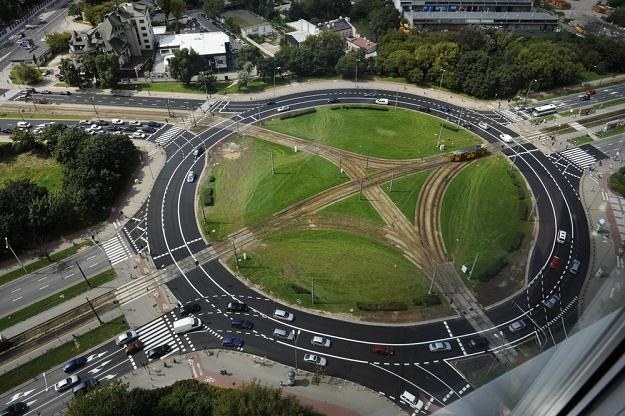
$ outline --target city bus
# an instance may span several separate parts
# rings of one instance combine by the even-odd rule
[[[546,104],[548,105],[539,106],[535,108],[532,112],[532,116],[535,117],[539,117],[554,113],[556,112],[556,106],[553,104]]]

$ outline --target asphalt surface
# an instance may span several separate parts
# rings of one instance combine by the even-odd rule
[[[586,218],[575,187],[549,158],[505,126],[509,121],[498,112],[467,110],[423,97],[389,91],[373,91],[358,89],[309,92],[278,97],[275,104],[268,105],[264,102],[227,103],[228,109],[239,113],[198,135],[163,127],[149,139],[160,143],[167,155],[167,162],[158,177],[148,201],[133,217],[146,218],[148,248],[157,268],[176,267],[178,262],[206,248],[197,228],[193,203],[198,181],[187,182],[188,171],[201,172],[205,158],[195,158],[191,152],[201,143],[206,150],[236,131],[236,123],[243,125],[276,115],[278,106],[287,105],[293,110],[327,104],[328,97],[336,97],[345,103],[373,103],[375,98],[363,96],[369,92],[376,92],[377,97],[389,99],[389,105],[414,110],[421,106],[428,106],[434,115],[469,124],[472,131],[503,151],[525,177],[537,201],[536,208],[540,221],[536,245],[528,261],[529,285],[518,297],[486,313],[496,326],[488,330],[496,337],[506,339],[506,348],[534,336],[546,348],[562,340],[576,319],[575,307],[589,260],[589,239]],[[203,308],[197,315],[204,323],[202,330],[180,336],[165,332],[159,337],[145,333],[145,341],[169,343],[180,351],[219,347],[225,335],[236,335],[244,340],[243,352],[261,355],[278,362],[314,371],[302,358],[303,353],[315,352],[327,358],[326,374],[358,382],[397,401],[402,391],[407,390],[440,407],[474,390],[469,382],[447,362],[452,359],[484,354],[467,348],[467,340],[477,334],[464,318],[417,325],[395,326],[368,325],[336,320],[282,306],[243,285],[217,262],[208,262],[168,283],[169,288],[181,303],[196,302]],[[36,383],[31,387],[2,396],[2,401],[18,400],[31,389],[25,401],[35,398],[31,412],[38,409],[45,414],[58,407],[60,402],[53,392],[41,392],[42,385]],[[100,377],[122,374],[142,362],[141,352],[132,362],[107,344],[107,361],[97,373]],[[244,301],[252,308],[244,316],[255,324],[251,331],[232,330],[229,319],[242,315],[225,312],[226,304],[233,299]],[[277,339],[272,335],[275,328],[292,329],[299,336],[292,342]],[[281,322],[271,316],[277,306],[296,314],[293,322]],[[395,356],[379,356],[372,353],[373,344],[393,345]],[[314,334],[332,338],[332,348],[315,347],[309,343]],[[434,341],[449,341],[452,347],[451,351],[431,353],[427,345]],[[582,267],[577,278],[567,272],[568,266],[573,259],[581,259]],[[524,319],[528,327],[515,334],[506,327],[518,319]],[[542,303],[553,293],[561,294],[561,300],[551,309]],[[569,236],[566,243],[558,245],[555,241],[557,230],[566,230]],[[547,265],[554,254],[562,260],[562,264],[552,271]],[[503,142],[498,136],[503,133],[513,136],[512,143]],[[170,322],[176,318],[173,312],[156,319]],[[483,120],[491,125],[490,130],[482,130],[476,124]],[[448,112],[438,106],[449,106]]]

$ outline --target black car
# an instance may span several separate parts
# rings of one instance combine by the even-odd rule
[[[106,127],[106,130],[109,131],[119,131],[122,129],[118,126],[112,125],[114,126],[110,126]]]
[[[195,313],[200,311],[201,309],[200,305],[196,303],[191,303],[185,305],[180,308],[180,315],[182,316],[186,316],[192,313]]]
[[[58,94],[63,95],[69,95],[67,96],[71,95],[71,92],[69,91],[62,91]]]
[[[229,302],[227,306],[227,311],[232,312],[245,312],[249,309],[247,305],[247,304],[239,302]]]
[[[251,330],[253,328],[253,324],[252,322],[248,320],[238,319],[233,319],[231,322],[231,327],[241,329],[247,330]]]
[[[145,127],[142,127],[141,131],[145,133],[152,133],[156,132],[156,129],[152,127],[148,126],[143,126]]]
[[[417,108],[417,110],[422,112],[429,113],[431,112],[431,109],[429,107],[423,106],[421,106]]]
[[[10,134],[12,133],[12,129],[8,128],[2,128],[0,131],[1,132],[5,134]]]
[[[274,101],[268,101],[264,104],[267,106],[271,106],[276,105],[276,102]]]
[[[4,409],[5,410],[0,411],[0,416],[17,416],[25,414],[28,410],[29,408],[27,404],[23,402],[17,402],[13,404],[12,404]]]
[[[332,97],[328,98],[327,102],[330,103],[338,103],[339,101],[340,100],[336,97]]]
[[[155,347],[149,350],[148,350],[146,354],[148,359],[157,359],[163,356],[168,353],[172,350],[172,347],[168,344],[164,344]]]
[[[479,350],[477,349],[483,350],[487,348],[489,344],[489,340],[484,337],[478,336],[472,338],[467,342],[467,346],[472,349]]]
[[[148,121],[145,123],[144,124],[150,127],[157,128],[161,126],[161,124],[155,121]]]
[[[98,120],[97,123],[97,125],[102,126],[107,126],[109,123],[107,121],[103,120]]]
[[[124,131],[128,132],[132,132],[136,131],[136,127],[132,126],[131,126],[127,125],[129,126],[125,126],[121,129]]]
[[[446,113],[450,111],[450,108],[448,106],[444,105],[439,105],[438,107],[440,111],[446,112]]]

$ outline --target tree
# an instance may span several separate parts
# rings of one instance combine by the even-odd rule
[[[71,38],[71,32],[55,32],[47,35],[45,39],[46,42],[51,49],[56,53],[64,52],[69,50],[69,42]]]
[[[95,60],[98,80],[98,83],[101,88],[113,88],[120,82],[120,68],[117,56],[113,54],[107,55],[98,55]]]
[[[81,83],[87,81],[91,82],[95,78],[96,78],[98,73],[97,68],[96,59],[96,55],[92,54],[86,54],[81,57],[80,65],[79,68],[82,73],[81,78],[82,76]]]
[[[224,8],[224,0],[204,0],[203,7],[206,14],[209,18],[219,15],[223,12]]]
[[[67,84],[71,86],[80,86],[81,80],[80,71],[76,67],[71,59],[63,58],[60,63],[60,73]]]
[[[18,83],[30,85],[36,84],[42,81],[43,77],[39,69],[33,65],[29,65],[21,63],[13,68],[10,73],[10,77]]]
[[[400,16],[398,11],[391,5],[387,5],[384,7],[371,10],[368,16],[370,27],[376,41],[377,42],[380,36],[390,29],[397,28],[400,22]]]
[[[289,18],[293,20],[297,20],[301,18],[308,20],[314,23],[337,18],[339,16],[348,16],[351,8],[351,1],[347,0],[300,0],[296,2],[292,2],[290,11],[289,12]]]
[[[203,69],[204,65],[203,58],[192,49],[183,48],[183,49],[174,51],[174,56],[168,59],[169,70],[170,74],[176,79],[187,85],[191,82],[191,79]]]
[[[68,12],[68,16],[81,16],[82,12],[81,5],[78,3],[73,2],[69,4],[67,14]]]
[[[105,16],[109,13],[113,11],[117,3],[114,1],[107,1],[100,4],[92,5],[87,3],[83,3],[83,12],[85,20],[89,22],[94,26],[102,22]]]
[[[172,9],[171,8],[171,0],[156,0],[156,3],[158,7],[160,7],[165,16],[165,21],[166,27],[168,23],[168,19]]]
[[[251,45],[244,45],[239,51],[237,59],[237,64],[241,67],[247,62],[251,62],[255,67],[260,62],[263,56],[257,48]]]
[[[12,247],[16,250],[31,247],[32,245],[35,232],[29,219],[29,206],[36,200],[47,197],[47,189],[26,180],[9,181],[0,191],[0,228],[6,237],[10,239]]]
[[[249,83],[252,78],[251,73],[253,66],[254,65],[250,62],[246,62],[243,66],[243,68],[239,71],[238,78],[238,86],[241,87],[246,87]]]
[[[45,145],[46,150],[49,155],[52,155],[58,142],[59,137],[63,130],[63,128],[60,124],[56,124],[47,125],[38,135],[38,139],[41,143]]]
[[[38,145],[37,138],[30,131],[24,130],[15,129],[11,134],[11,140],[13,141],[16,153],[20,153],[29,151],[35,149]]]
[[[342,76],[346,78],[352,78],[356,76],[357,67],[358,65],[358,74],[365,74],[367,71],[367,63],[365,59],[365,54],[363,50],[359,49],[350,51],[339,59],[335,67],[336,72]]]
[[[173,14],[177,22],[184,14],[184,13],[186,6],[184,0],[169,0],[169,4],[172,15]]]
[[[58,162],[66,166],[72,166],[76,159],[78,150],[82,145],[83,142],[89,139],[89,135],[82,129],[78,128],[71,128],[63,131],[59,136],[53,152],[53,155]]]
[[[609,21],[620,26],[625,27],[625,5],[621,5],[621,6],[615,8],[609,18]]]

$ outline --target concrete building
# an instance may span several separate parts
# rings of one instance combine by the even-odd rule
[[[329,22],[320,23],[317,25],[318,29],[323,30],[329,30],[339,34],[343,41],[344,45],[346,45],[347,39],[357,37],[357,32],[354,26],[350,22],[350,17],[339,17],[338,19],[327,21]]]
[[[532,10],[533,0],[393,0],[395,7],[401,12],[403,12],[407,20],[411,21],[410,14],[414,12],[454,12],[458,11],[469,12],[528,12]]]
[[[120,67],[127,67],[133,62],[133,58],[145,58],[143,59],[134,59],[134,63],[143,61],[152,56],[154,49],[154,35],[149,15],[148,8],[140,4],[121,3],[114,12],[108,14],[96,28],[83,32],[73,32],[70,41],[70,52],[75,60],[80,60],[80,56],[88,53],[97,54],[114,54],[118,56]]]
[[[320,30],[317,26],[303,19],[299,19],[298,21],[288,22],[287,25],[288,26],[294,29],[294,30],[285,34],[285,41],[290,45],[295,47],[299,47],[303,43],[306,38],[310,36],[319,34]]]
[[[167,34],[157,36],[158,50],[158,54],[157,61],[162,61],[164,64],[164,71],[168,73],[167,62],[168,58],[172,57],[175,50],[186,49],[193,50],[200,55],[206,58],[219,70],[228,68],[227,59],[230,47],[229,40],[229,36],[221,32],[205,32],[203,33]]]
[[[262,36],[271,36],[274,32],[272,24],[262,17],[246,10],[233,10],[222,13],[222,21],[231,17],[235,24],[241,28],[241,33],[245,38],[251,35]]]

